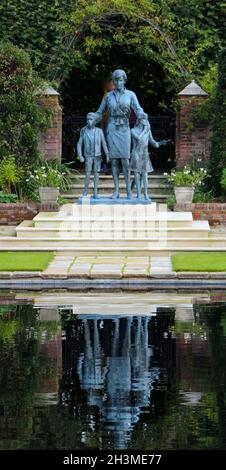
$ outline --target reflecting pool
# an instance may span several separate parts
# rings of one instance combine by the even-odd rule
[[[210,449],[226,449],[226,294],[168,294],[149,292],[53,292],[1,292],[0,297],[0,449]]]

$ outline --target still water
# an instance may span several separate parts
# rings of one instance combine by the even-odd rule
[[[0,449],[161,449],[226,449],[226,295],[193,295],[111,292],[105,294],[93,293],[38,292],[34,293],[1,293],[0,298]]]

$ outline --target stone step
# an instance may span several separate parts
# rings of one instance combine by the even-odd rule
[[[65,229],[65,231],[72,230],[78,230],[79,227],[88,230],[91,228],[111,230],[123,229],[130,230],[141,226],[151,230],[159,227],[180,227],[189,228],[194,226],[191,212],[177,212],[155,211],[154,205],[144,206],[124,206],[82,205],[75,204],[73,205],[68,205],[71,209],[66,210],[58,213],[54,212],[41,212],[33,219],[34,227],[39,228]],[[74,207],[74,212],[72,216],[71,211]]]
[[[73,240],[57,240],[52,238],[44,239],[5,237],[1,241],[1,251],[48,251],[53,250],[57,252],[62,251],[75,253],[75,255],[86,255],[91,256],[104,255],[115,256],[113,255],[134,256],[150,256],[155,253],[158,253],[168,255],[179,252],[208,251],[226,251],[226,239],[215,239],[204,241],[203,238],[189,239],[172,239],[154,240],[150,242],[144,241],[139,243],[133,240],[129,245],[127,241],[123,243],[116,241],[110,241],[108,243],[101,241],[98,246],[96,240],[91,244],[84,243],[80,241],[76,242]]]
[[[154,181],[150,180],[149,184],[149,188],[159,188],[168,189],[170,188],[168,184],[164,183],[161,182],[161,183]],[[114,184],[113,180],[112,180],[108,182],[99,180],[98,188],[103,189],[114,188]],[[80,189],[84,188],[84,179],[83,181],[79,181],[75,183],[73,183],[69,186],[73,189],[82,188]],[[122,182],[120,184],[120,188],[126,188],[125,182],[123,179]],[[93,185],[93,180],[91,180],[91,184]]]
[[[172,194],[172,190],[169,185],[164,175],[161,174],[157,175],[149,175],[149,191],[151,195],[153,201],[160,202],[166,202],[169,195]],[[85,176],[84,174],[80,175],[72,174],[72,183],[69,190],[64,193],[63,196],[66,200],[75,202],[78,197],[80,197],[83,192],[84,188],[84,182]],[[112,175],[100,175],[98,190],[100,195],[103,194],[110,197],[114,189],[114,185]],[[122,173],[119,177],[120,187],[120,193],[121,197],[126,197],[126,192],[125,181]],[[93,189],[93,175],[91,175],[90,186],[90,193]],[[135,195],[135,188],[134,193]]]
[[[166,176],[162,174],[149,174],[148,176],[148,180],[156,181],[167,182]],[[79,174],[75,172],[72,171],[70,175],[72,180],[79,181],[83,181],[85,178],[85,173],[81,174]],[[111,174],[105,175],[107,174],[100,174],[99,180],[100,182],[102,181],[106,182],[107,181],[112,181],[112,176]],[[121,180],[124,181],[124,177],[123,174],[120,174],[119,177],[120,182]],[[92,180],[94,179],[94,175],[92,173],[90,179]],[[131,175],[131,181],[133,177]]]
[[[95,240],[99,241],[103,240],[110,240],[114,241],[119,240],[134,240],[134,242],[140,239],[148,241],[152,239],[167,238],[175,239],[179,238],[187,240],[187,239],[208,238],[208,231],[204,232],[197,230],[184,232],[181,230],[175,233],[175,231],[171,232],[167,231],[146,231],[130,232],[132,231],[124,232],[118,232],[114,231],[110,232],[103,232],[97,231],[95,234],[91,231],[82,232],[57,230],[49,229],[44,230],[40,229],[38,232],[34,227],[29,230],[25,230],[27,229],[17,231],[17,236],[21,238],[25,238],[29,237],[43,239],[49,238],[58,239],[68,239],[81,241],[81,242],[89,240]]]
[[[101,252],[108,251],[131,251],[142,250],[146,252],[152,249],[161,248],[176,250],[180,248],[198,248],[202,250],[203,247],[212,250],[212,248],[224,249],[226,252],[226,238],[203,239],[203,237],[195,237],[191,238],[187,237],[175,237],[170,238],[158,236],[145,239],[133,239],[119,240],[103,239],[99,240],[87,239],[74,239],[73,237],[63,238],[58,238],[50,237],[42,238],[38,237],[26,237],[22,238],[18,237],[5,237],[1,241],[1,250],[10,245],[11,241],[12,246],[27,250],[32,247],[36,247],[37,250],[44,248],[49,248],[49,250],[54,250],[60,248],[70,248],[74,250],[81,251],[89,250],[94,253],[97,251]]]
[[[66,229],[63,224],[61,227],[55,228],[51,226],[40,227],[34,226],[33,221],[23,221],[16,229],[18,237],[38,237],[43,238],[47,237],[60,238],[69,238],[82,240],[91,239],[133,239],[147,239],[150,237],[155,237],[164,236],[169,238],[178,237],[184,238],[195,237],[201,237],[205,238],[209,236],[210,228],[208,222],[204,221],[198,221],[192,222],[190,227],[163,227],[154,225],[148,228],[145,224],[140,225],[137,227],[128,228],[124,227],[118,228],[117,226],[106,228],[105,224],[97,226],[92,223],[92,227],[86,228],[77,224],[73,224]]]

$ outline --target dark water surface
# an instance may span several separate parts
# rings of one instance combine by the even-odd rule
[[[72,303],[54,293],[54,302],[47,297],[37,300],[37,294],[28,296],[4,295],[0,296],[0,449],[148,449],[152,448],[171,449],[226,449],[226,302],[191,301],[178,298],[169,302],[151,303],[145,295],[143,305],[141,293],[136,304],[136,293],[126,299],[122,297],[115,302],[111,294],[98,304],[98,296],[85,295]]]

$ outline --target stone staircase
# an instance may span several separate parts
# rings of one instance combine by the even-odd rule
[[[151,197],[154,202],[166,202],[167,199],[170,193],[171,195],[171,190],[165,176],[162,174],[156,174],[152,175],[149,175],[149,193]],[[69,202],[76,202],[82,194],[84,190],[84,183],[85,175],[83,174],[79,175],[72,171],[72,183],[70,189],[62,196]],[[114,186],[113,182],[112,175],[105,175],[101,174],[99,181],[99,194],[103,196],[110,196],[114,190]],[[123,175],[119,175],[120,183],[120,197],[126,197],[126,192],[125,183]],[[90,195],[93,191],[93,176],[92,174],[90,185]],[[135,194],[135,188],[134,190],[134,196]]]
[[[90,256],[97,255],[149,256],[156,253],[161,255],[165,255],[180,251],[226,251],[226,239],[225,234],[211,233],[208,221],[194,221],[191,212],[168,212],[166,205],[153,203],[145,205],[140,204],[134,205],[127,204],[123,205],[113,205],[99,204],[95,205],[74,203],[62,206],[59,212],[41,212],[31,221],[25,221],[16,227],[17,237],[1,237],[1,250],[45,250],[66,251]]]

